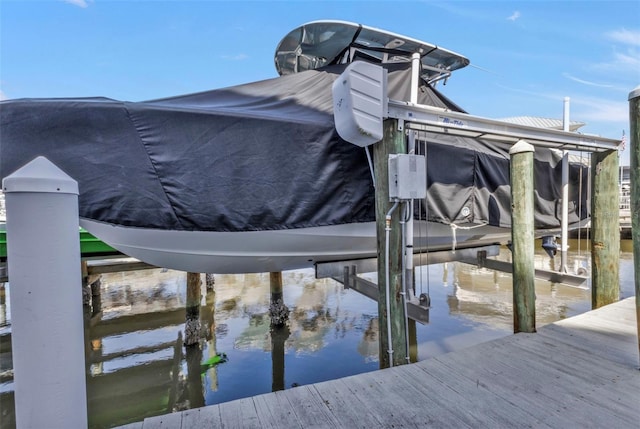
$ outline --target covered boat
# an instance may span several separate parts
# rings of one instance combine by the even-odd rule
[[[231,273],[278,271],[312,266],[316,262],[371,257],[376,255],[374,188],[366,150],[345,142],[335,131],[331,86],[349,61],[363,58],[380,62],[387,69],[389,98],[409,101],[412,63],[402,60],[400,46],[378,47],[364,55],[373,45],[354,38],[350,43],[353,59],[342,50],[341,57],[302,71],[297,69],[274,79],[200,93],[143,102],[124,102],[104,98],[20,99],[0,102],[0,175],[2,179],[37,156],[45,156],[79,183],[80,225],[119,251],[157,266],[196,272]],[[509,161],[508,144],[490,143],[476,138],[420,132],[418,148],[427,154],[427,198],[415,206],[415,249],[438,250],[508,241],[510,232]],[[536,149],[536,227],[541,231],[560,227],[561,153],[552,149]],[[464,111],[435,88],[433,82],[469,63],[459,59],[452,68],[425,65],[417,103],[460,113]],[[570,224],[587,218],[586,192],[577,185],[586,179],[586,169],[574,164],[570,171]],[[297,65],[306,57],[294,48]],[[279,47],[275,60],[288,58]],[[458,226],[454,243],[451,224]]]

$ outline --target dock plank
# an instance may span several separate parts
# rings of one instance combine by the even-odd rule
[[[279,392],[275,393],[260,395],[253,398],[262,427],[278,429],[285,425],[289,428],[302,428],[303,426],[298,420],[288,400]]]
[[[353,428],[362,428],[381,427],[382,423],[370,412],[361,412],[366,408],[366,404],[361,401],[359,397],[352,394],[343,378],[332,382],[317,383],[314,387],[331,412],[342,425]]]
[[[204,407],[183,411],[182,428],[217,427],[222,427],[222,422],[220,414],[220,407],[216,405],[212,406]]]
[[[260,428],[260,422],[255,405],[254,404],[253,398],[244,398],[225,403],[224,406],[219,405],[220,413],[220,418],[222,423],[221,427],[225,429],[227,428],[231,429]]]
[[[143,427],[143,422],[135,422],[133,423],[127,424],[119,427],[119,429],[142,429]]]
[[[589,377],[592,366],[580,368],[573,367],[555,368],[544,361],[545,353],[533,354],[534,348],[526,349],[516,346],[521,341],[527,342],[534,339],[536,334],[529,334],[529,338],[519,334],[509,342],[509,347],[492,348],[490,359],[485,358],[477,363],[482,369],[491,373],[491,379],[481,381],[488,385],[510,387],[511,400],[517,400],[523,405],[530,401],[538,401],[542,410],[557,407],[554,412],[566,415],[574,425],[589,426],[594,424],[598,426],[627,427],[630,423],[617,415],[627,411],[615,401],[610,401],[599,395],[600,391],[615,390],[619,387],[613,379],[608,381],[604,378],[593,379]],[[457,368],[461,367],[458,356],[454,356]],[[603,413],[607,407],[609,412]]]
[[[316,390],[310,385],[301,386],[282,392],[283,396],[288,400],[300,424],[305,428],[332,427],[339,427],[340,423],[333,414],[327,407],[325,402]]]
[[[182,413],[169,413],[171,414],[162,415],[148,418],[144,420],[143,425],[143,429],[170,429],[181,428],[182,422]]]
[[[424,427],[424,422],[412,419],[403,412],[402,408],[398,408],[396,403],[389,400],[391,397],[397,399],[399,394],[392,386],[381,386],[378,382],[375,375],[382,371],[378,371],[373,373],[367,373],[356,376],[347,377],[344,381],[351,393],[366,404],[366,412],[371,414],[382,424],[378,427],[390,428],[388,427],[409,428],[413,428]]]
[[[640,377],[635,318],[635,303],[630,299],[540,328],[536,334],[516,334],[412,364],[363,374],[183,412],[146,419],[142,428],[260,427],[271,428],[287,427],[384,428],[420,428],[424,427],[455,428],[491,427],[496,428],[526,427],[545,428],[568,427],[596,427],[637,428],[640,421]]]
[[[570,345],[576,349],[582,350],[592,354],[597,358],[617,363],[628,366],[637,366],[638,362],[637,343],[633,340],[633,336],[616,336],[599,333],[592,331],[569,327],[565,325],[548,325],[538,331],[537,335],[543,336],[557,342],[561,342]]]
[[[518,375],[514,376],[502,362],[491,360],[488,354],[490,350],[478,350],[474,349],[464,355],[452,354],[434,358],[424,365],[423,369],[428,371],[439,366],[445,368],[446,372],[442,379],[443,383],[450,384],[454,383],[459,388],[465,389],[463,392],[466,398],[482,411],[487,405],[484,400],[494,395],[498,398],[494,406],[520,410],[517,416],[517,423],[511,426],[552,427],[571,427],[573,422],[549,404],[548,399],[538,392],[529,391]],[[483,414],[478,414],[478,418],[482,421],[486,420]],[[522,398],[527,398],[524,405]]]
[[[526,377],[528,386],[556,402],[562,401],[573,405],[568,406],[566,412],[574,412],[571,419],[586,425],[595,424],[600,427],[610,425],[614,427],[624,427],[623,423],[630,424],[630,420],[625,422],[623,416],[628,406],[637,406],[638,398],[630,402],[626,401],[619,395],[622,381],[622,374],[609,367],[600,367],[592,365],[579,365],[581,361],[577,361],[572,365],[551,365],[549,360],[544,360],[544,350],[541,346],[537,348],[538,354],[533,353],[537,350],[531,347],[523,349],[525,355],[533,356],[526,365],[515,367],[521,377]],[[509,360],[509,356],[504,355],[496,357],[505,362]],[[639,392],[640,384],[634,389],[630,385],[631,391]],[[594,368],[605,369],[595,375]],[[577,416],[573,410],[579,410]],[[602,413],[606,409],[610,413]]]
[[[429,385],[430,389],[439,400],[439,404],[442,409],[447,411],[451,408],[451,404],[458,404],[454,412],[469,418],[465,422],[472,427],[486,426],[489,421],[491,427],[513,427],[518,426],[520,422],[530,420],[535,417],[518,407],[506,401],[499,395],[479,385],[469,378],[459,376],[436,360],[429,360],[429,365],[412,365],[407,368],[409,373],[415,373],[415,382]],[[536,422],[538,427],[544,426],[540,422]]]
[[[465,421],[465,416],[461,416],[458,410],[442,409],[440,405],[436,400],[436,395],[431,394],[430,390],[424,388],[424,384],[419,386],[410,380],[403,366],[384,371],[379,371],[373,374],[380,387],[388,392],[383,398],[393,404],[395,409],[400,412],[412,422],[420,422],[426,425],[444,428],[449,427],[453,428],[474,427]]]

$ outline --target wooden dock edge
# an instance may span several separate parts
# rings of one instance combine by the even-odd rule
[[[225,403],[149,418],[119,428],[134,429],[226,427],[381,427],[429,426],[440,427],[635,427],[640,419],[640,380],[634,298],[630,298],[539,328],[537,333],[519,333],[411,364],[237,400]]]

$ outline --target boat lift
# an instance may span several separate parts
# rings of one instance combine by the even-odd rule
[[[386,88],[386,72],[381,66],[359,61],[350,64],[333,85],[335,127],[341,137],[355,145],[367,147],[383,139],[383,124],[385,119],[398,119],[398,131],[404,132],[411,142],[413,132],[426,132],[467,137],[486,141],[513,144],[523,139],[534,146],[558,149],[564,152],[571,150],[598,152],[618,150],[619,140],[511,123],[453,111],[443,108],[417,104],[414,97],[411,102],[388,100]],[[359,273],[377,271],[377,258],[364,260],[346,261],[316,264],[316,277],[321,278],[329,277],[373,299],[378,299],[378,290],[375,284],[358,276]],[[499,245],[440,252],[429,252],[429,263],[439,263],[456,260],[510,273],[511,264],[486,258],[498,255]],[[536,277],[555,282],[578,286],[586,281],[587,277],[568,274],[561,268],[560,272],[536,269]],[[410,297],[407,302],[407,313],[409,317],[423,323],[428,323],[428,296]],[[405,249],[406,267],[414,267],[418,263],[412,245]],[[562,235],[566,237],[567,222],[562,221]],[[414,60],[414,68],[419,67]]]

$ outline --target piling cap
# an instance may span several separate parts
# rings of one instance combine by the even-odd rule
[[[509,154],[512,155],[519,153],[530,152],[534,152],[534,147],[525,140],[521,139],[509,149]]]
[[[78,183],[74,180],[63,171],[43,156],[39,156],[10,175],[4,178],[2,182],[2,188],[5,193],[18,192],[61,193],[78,195]]]
[[[632,90],[629,94],[628,100],[631,100],[640,97],[640,85],[637,86],[637,87]]]

